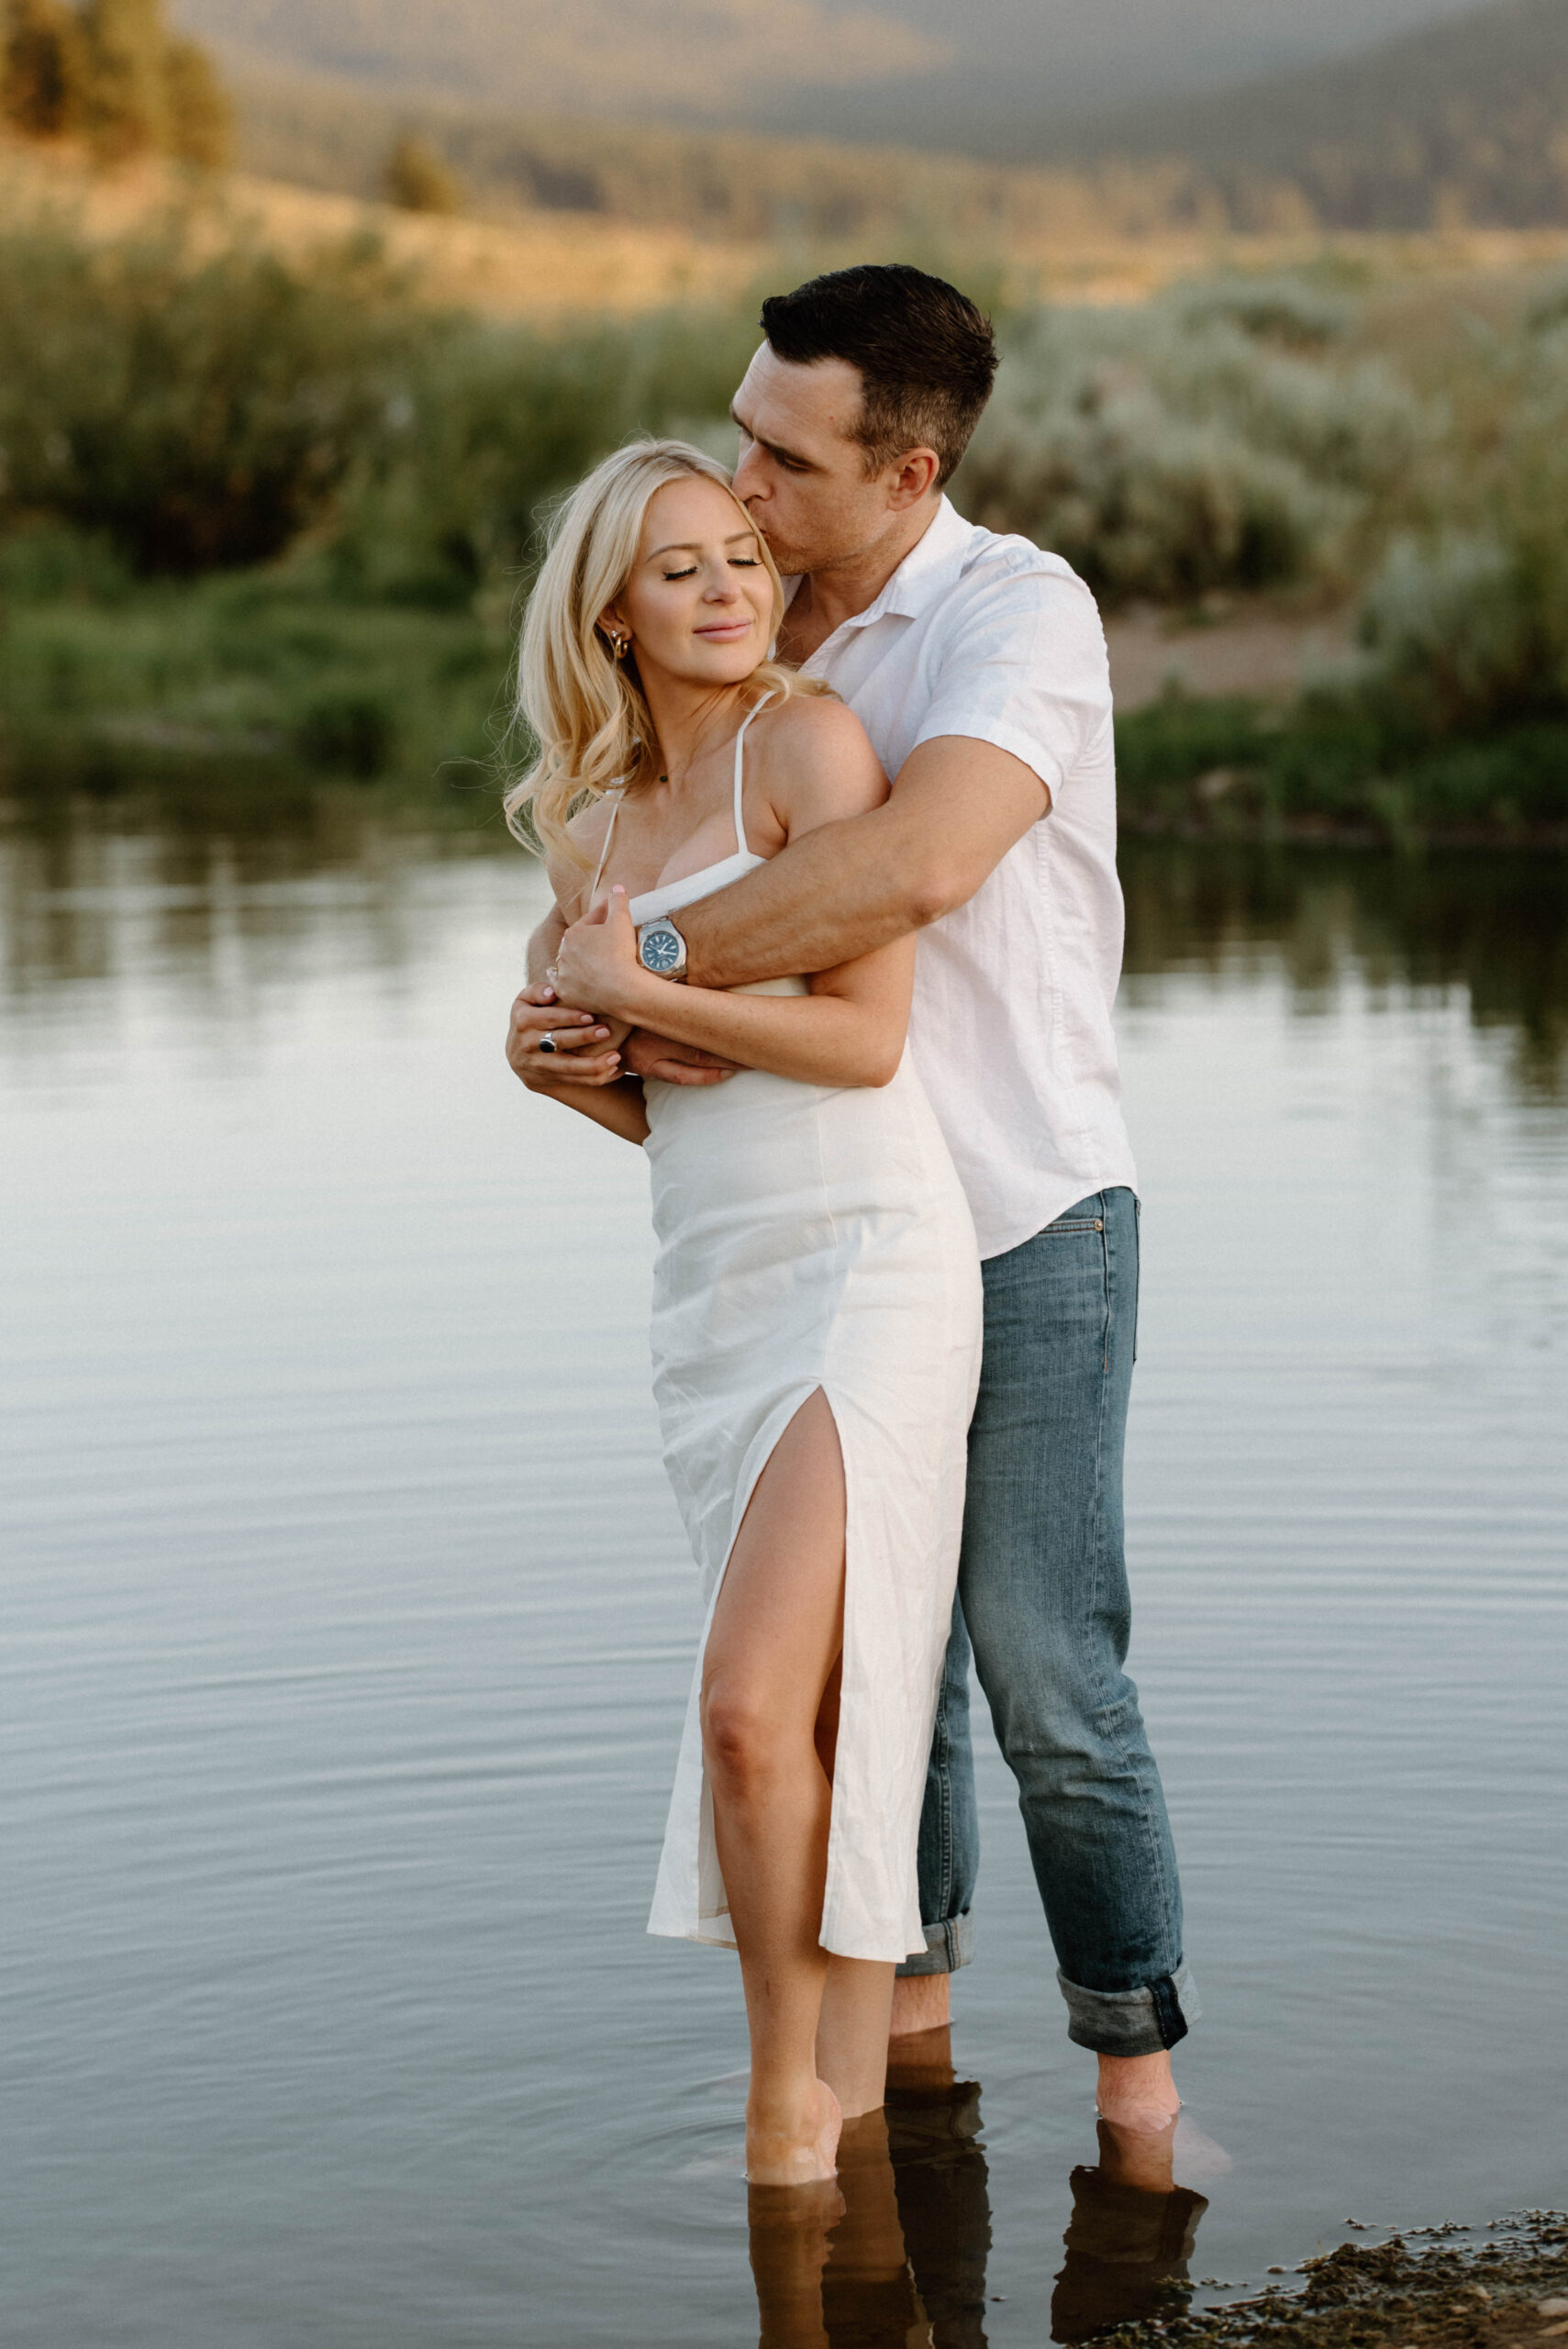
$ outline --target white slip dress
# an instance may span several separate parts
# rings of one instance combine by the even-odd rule
[[[917,1842],[940,1675],[947,1644],[962,1531],[967,1431],[978,1377],[983,1315],[978,1251],[968,1204],[908,1052],[886,1087],[831,1088],[749,1070],[710,1088],[646,1083],[656,1262],[651,1343],[665,1463],[701,1573],[705,1642],[728,1557],[759,1475],[793,1416],[820,1388],[835,1418],[848,1486],[843,1668],[820,1944],[845,1957],[896,1962],[925,1946],[917,1887]],[[734,1947],[701,1749],[702,1651],[698,1650],[649,1932]],[[696,903],[766,862],[748,851],[743,818],[743,742],[751,710],[735,738],[735,855],[630,900],[638,924]],[[760,982],[749,993],[806,994],[806,980]],[[618,794],[594,886],[602,875],[619,805]]]

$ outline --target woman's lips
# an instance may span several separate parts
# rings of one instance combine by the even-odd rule
[[[751,618],[724,623],[717,623],[695,631],[697,635],[712,639],[735,637],[750,632],[752,623]]]

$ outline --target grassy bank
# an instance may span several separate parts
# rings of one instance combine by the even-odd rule
[[[490,772],[504,723],[503,692],[510,642],[506,599],[483,615],[469,606],[453,610],[347,600],[308,572],[255,571],[195,582],[115,583],[112,586],[0,604],[0,674],[4,696],[0,753],[9,770],[128,780],[159,764],[198,763],[216,777],[284,766],[417,791]]]
[[[195,759],[220,772],[257,760],[413,787],[494,752],[510,632],[549,500],[635,430],[673,431],[728,449],[725,407],[756,336],[751,305],[585,320],[554,333],[436,306],[372,244],[353,243],[300,263],[243,240],[214,248],[187,216],[120,241],[85,242],[56,220],[0,231],[0,740],[10,767]],[[1239,833],[1303,829],[1349,839],[1559,839],[1568,822],[1568,289],[1556,280],[1374,282],[1330,259],[1307,272],[1183,284],[1138,307],[1004,311],[999,389],[954,487],[964,511],[1065,553],[1113,614],[1128,602],[1192,611],[1213,600],[1358,603],[1366,661],[1352,679],[1282,706],[1168,696],[1121,726],[1124,813],[1131,828]]]
[[[1568,718],[1553,717],[1455,730],[1433,726],[1422,712],[1376,681],[1363,689],[1310,693],[1285,710],[1250,698],[1201,699],[1176,693],[1118,723],[1118,798],[1123,829],[1203,838],[1276,838],[1396,845],[1519,843],[1568,847]]]

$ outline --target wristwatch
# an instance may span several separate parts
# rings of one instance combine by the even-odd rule
[[[684,984],[687,977],[687,947],[683,935],[669,917],[658,917],[640,927],[638,931],[638,954],[642,967],[654,975]]]

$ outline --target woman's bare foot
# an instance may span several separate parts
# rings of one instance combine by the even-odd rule
[[[747,2180],[756,2186],[790,2187],[814,2184],[835,2177],[837,2148],[843,2123],[838,2099],[825,2084],[817,2080],[802,2112],[795,2118],[753,2113],[749,2103],[747,2121]]]
[[[751,2259],[759,2302],[761,2349],[830,2349],[823,2321],[823,2274],[828,2259],[829,2234],[846,2214],[845,2198],[835,2183],[825,2181],[809,2188],[750,2187],[748,2199]]]

